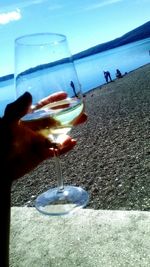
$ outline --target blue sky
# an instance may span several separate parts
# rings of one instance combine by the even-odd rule
[[[120,36],[150,20],[150,0],[19,0],[0,0],[0,34],[1,38],[0,45],[0,76],[7,75],[5,74],[13,73],[14,69],[14,40],[19,36],[26,34],[41,32],[55,32],[65,34],[68,39],[71,52],[74,54],[101,43],[106,42]]]

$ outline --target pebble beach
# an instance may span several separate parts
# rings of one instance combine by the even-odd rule
[[[87,208],[97,209],[126,210],[150,210],[150,64],[148,64],[126,74],[123,78],[117,79],[107,84],[102,85],[86,93],[84,97],[86,112],[88,116],[87,122],[74,128],[70,135],[77,140],[77,144],[73,150],[60,157],[65,185],[74,185],[82,187],[89,192],[90,199]],[[11,195],[11,206],[34,206],[34,201],[37,196],[48,189],[57,186],[57,179],[55,169],[54,159],[50,159],[45,161],[34,170],[17,181],[13,183]]]

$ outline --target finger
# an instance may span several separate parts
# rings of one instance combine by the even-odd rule
[[[55,153],[56,155],[60,155],[65,153],[71,150],[76,144],[77,143],[76,140],[72,139],[70,136],[64,135],[63,138],[62,137],[59,141],[58,139],[59,143],[58,147],[59,148],[55,149]]]
[[[67,98],[67,93],[62,91],[52,94],[45,98],[40,101],[36,106],[36,108],[39,108],[44,106],[50,103],[51,103],[62,100]]]
[[[60,104],[60,103],[56,105],[58,106],[54,106],[50,108],[55,110],[56,108],[56,110],[59,109],[64,109],[69,107],[71,105],[69,104],[65,104],[61,105]]]
[[[82,113],[81,116],[80,116],[76,119],[74,120],[73,125],[75,126],[79,124],[84,123],[87,119],[87,114],[86,113]]]
[[[65,147],[71,142],[72,138],[66,134],[62,134],[58,136],[56,142],[58,148],[61,149]]]
[[[72,148],[73,150],[73,148],[76,144],[77,143],[76,140],[72,139],[71,139],[69,143],[68,142],[67,146],[65,146],[59,150],[59,153],[62,154],[69,152]]]
[[[30,93],[26,92],[15,101],[7,105],[4,115],[4,119],[10,122],[12,122],[16,120],[18,120],[22,117],[27,113],[32,102],[32,97]]]
[[[50,103],[49,103],[46,105],[44,105],[44,108],[57,109],[61,109],[68,108],[69,107],[71,103],[70,98],[66,98],[61,100],[60,100]]]

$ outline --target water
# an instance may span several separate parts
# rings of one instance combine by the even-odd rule
[[[123,73],[131,71],[150,62],[150,56],[149,52],[150,48],[150,38],[148,38],[143,40],[126,45],[113,49],[103,52],[75,61],[75,64],[81,86],[82,86],[82,92],[84,93],[100,85],[106,83],[103,75],[103,70],[109,70],[113,80],[115,76],[116,69],[119,69]],[[13,79],[1,82],[0,83],[0,115],[3,115],[4,109],[6,105],[14,100],[16,95],[15,92],[14,83]],[[45,76],[47,71],[45,70]],[[59,75],[58,78],[59,80]]]

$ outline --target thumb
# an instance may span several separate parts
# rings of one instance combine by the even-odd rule
[[[13,122],[20,119],[22,117],[27,113],[30,106],[32,102],[32,97],[30,93],[28,92],[26,92],[15,101],[7,105],[5,111],[4,115],[4,119],[9,122]]]

